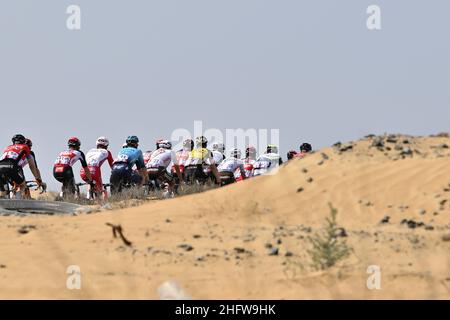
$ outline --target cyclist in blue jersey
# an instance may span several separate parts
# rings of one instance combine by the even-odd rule
[[[111,185],[111,192],[113,193],[120,192],[124,186],[140,185],[141,186],[147,182],[148,177],[144,162],[142,150],[138,149],[139,144],[139,140],[137,136],[129,136],[126,140],[126,145],[120,151],[113,164],[110,181]],[[137,169],[137,173],[133,169],[134,165]]]

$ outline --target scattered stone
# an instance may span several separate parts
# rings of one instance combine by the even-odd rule
[[[189,244],[182,244],[178,245],[178,248],[184,249],[186,251],[192,251],[194,249],[193,246],[192,246]]]
[[[390,218],[391,217],[386,215],[380,222],[380,224],[385,224],[389,223],[390,219]]]
[[[278,239],[277,242],[278,245],[282,244],[282,240],[280,239]]]
[[[113,208],[113,206],[109,203],[104,204],[102,207],[101,205],[101,210],[112,210]]]
[[[426,225],[422,222],[417,222],[413,220],[403,219],[401,222],[401,224],[405,224],[409,227],[407,228],[415,229],[415,228],[424,226]]]
[[[203,256],[198,256],[198,258],[197,256],[195,260],[198,261],[205,261],[205,257]]]
[[[239,247],[235,247],[234,250],[235,252],[239,254],[244,253],[247,251],[243,248]]]
[[[310,176],[307,180],[308,183],[312,183],[313,182],[313,178],[311,177]]]
[[[413,154],[413,152],[411,148],[407,147],[405,147],[405,149],[404,147],[400,153],[401,156],[412,156]]]
[[[37,229],[35,225],[24,225],[22,226],[17,230],[19,232],[17,233],[23,234],[27,234],[29,231]]]
[[[169,219],[166,219],[165,221],[166,223],[170,223],[173,222]]]
[[[434,230],[434,227],[430,225],[426,225],[428,226],[425,226],[425,230],[432,231],[430,230]]]
[[[289,257],[293,256],[293,253],[289,251],[286,251],[285,256],[285,257]]]
[[[325,153],[321,153],[321,155],[324,161],[325,160],[329,160],[329,156]]]
[[[322,160],[318,162],[318,163],[316,164],[320,166],[324,164],[324,161]]]
[[[266,243],[265,246],[265,248],[269,249],[273,247],[274,246],[270,243]]]
[[[2,264],[0,264],[0,269],[2,269],[6,268],[6,265]]]
[[[389,135],[387,139],[386,140],[387,143],[393,143],[393,144],[397,143],[398,140],[396,136],[394,135]]]
[[[372,143],[372,147],[383,148],[384,146],[384,141],[382,137],[377,137],[373,139]]]
[[[446,241],[444,242],[450,241],[450,234],[447,234],[442,236],[442,241]]]
[[[275,247],[274,247],[270,249],[269,250],[268,255],[271,256],[277,256],[279,252],[279,249]]]
[[[339,237],[348,237],[348,235],[345,229],[341,227],[341,228],[338,229],[337,232],[336,236]]]
[[[425,215],[426,214],[426,210],[423,209],[419,211],[420,216],[421,215]]]
[[[307,173],[309,171],[305,168],[303,168],[302,171],[303,173]]]
[[[303,192],[304,190],[304,188],[302,187],[300,187],[297,189],[297,193]]]
[[[201,238],[201,235],[195,234],[193,236],[194,239],[198,239]]]
[[[448,145],[444,143],[445,144],[441,144],[437,146],[437,148],[442,149],[447,149],[450,147]]]

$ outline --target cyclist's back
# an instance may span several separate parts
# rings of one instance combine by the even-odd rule
[[[253,165],[253,175],[256,176],[261,175],[270,171],[277,167],[283,163],[281,156],[278,153],[278,148],[272,144],[267,147],[267,152],[259,156]]]

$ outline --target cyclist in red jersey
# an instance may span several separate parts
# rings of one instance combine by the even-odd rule
[[[75,178],[73,172],[72,167],[79,159],[83,168],[87,168],[86,159],[84,153],[80,149],[81,143],[79,139],[75,137],[73,137],[68,140],[68,145],[69,149],[60,153],[54,164],[53,173],[55,179],[63,184],[62,188],[62,192],[70,195],[74,195],[76,190],[75,182]],[[86,175],[88,183],[92,184],[93,182],[91,175],[89,170],[86,170]]]
[[[39,187],[43,185],[40,173],[37,168],[29,147],[26,144],[26,138],[20,134],[15,134],[12,139],[12,144],[6,148],[0,158],[0,197],[6,197],[6,191],[5,187],[7,183],[14,184],[19,187],[19,189],[25,198],[30,198],[30,194],[26,192],[26,183],[23,171],[23,167],[25,167],[28,163]]]

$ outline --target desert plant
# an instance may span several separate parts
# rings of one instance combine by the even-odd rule
[[[339,232],[342,232],[342,228],[338,227],[336,218],[337,216],[337,210],[329,203],[330,211],[330,217],[326,217],[326,222],[324,230],[317,232],[312,236],[308,237],[308,240],[313,248],[307,251],[312,260],[312,268],[322,270],[333,266],[340,260],[348,256],[351,250],[351,248],[347,245],[345,240],[340,239]]]

